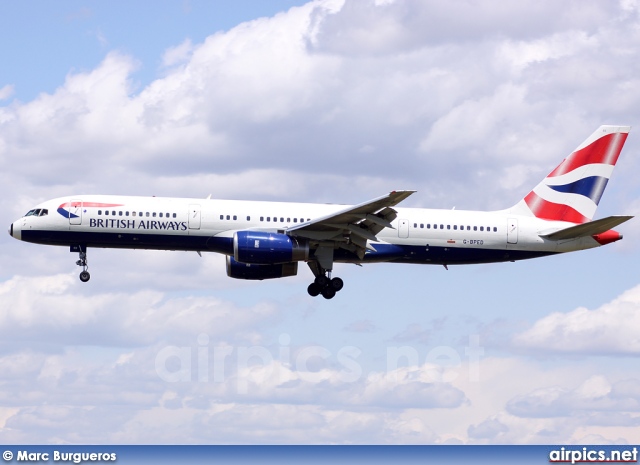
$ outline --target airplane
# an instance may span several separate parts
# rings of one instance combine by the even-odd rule
[[[42,202],[11,225],[8,233],[15,239],[38,244],[66,246],[79,255],[80,281],[89,282],[87,251],[91,247],[110,248],[172,250],[220,253],[226,255],[226,271],[229,278],[260,280],[296,276],[299,262],[306,262],[315,277],[307,289],[309,295],[331,299],[344,287],[343,279],[332,276],[334,263],[401,263],[451,265],[509,262],[599,247],[622,239],[623,235],[611,229],[629,220],[633,216],[614,216],[593,220],[598,205],[630,130],[629,126],[602,125],[513,207],[498,211],[472,211],[396,207],[416,191],[398,190],[357,205],[347,205],[227,200],[174,198],[104,195],[74,195]]]

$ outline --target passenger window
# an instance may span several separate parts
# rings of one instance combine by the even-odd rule
[[[161,218],[163,217],[163,213],[161,211],[159,214],[160,219]]]
[[[108,216],[109,215],[109,211],[105,211],[105,215]]]
[[[451,228],[451,226],[449,225],[447,225],[447,230],[450,230]]]
[[[477,226],[474,226],[473,229],[475,231],[477,231]]]
[[[246,219],[246,221],[250,221],[250,216],[247,216]]]
[[[233,218],[233,220],[237,220],[237,215],[234,215]]]
[[[293,221],[295,223],[297,223],[297,218],[294,218]]]
[[[152,214],[152,218],[153,216],[155,219],[156,215],[156,212],[153,212]]]
[[[280,222],[284,222],[284,218],[281,217],[280,220]]]
[[[440,229],[444,229],[444,225],[442,224],[440,224]]]
[[[134,216],[136,216],[136,212],[134,210],[132,213],[132,216],[136,217]]]
[[[100,210],[98,210],[98,215],[102,215],[102,211]]]
[[[112,216],[116,216],[116,212],[114,211],[112,211]]]
[[[220,220],[224,220],[224,215],[220,215]]]
[[[484,227],[482,225],[480,228],[480,231],[484,231]]]
[[[129,214],[129,211],[126,211],[125,213],[125,217],[126,215],[128,218]]]
[[[119,211],[118,214],[119,216],[123,216],[123,212],[121,211]]]
[[[427,229],[430,229],[431,227],[431,225],[429,224],[427,224]]]
[[[150,215],[150,213],[148,212],[144,212],[146,213],[146,217],[149,217]]]
[[[270,217],[267,217],[267,222],[270,222]]]
[[[493,232],[497,232],[497,227],[493,227]]]
[[[455,230],[457,230],[457,225],[454,225],[453,228]]]
[[[290,223],[291,221],[291,219],[289,218],[287,218],[287,223]]]
[[[420,226],[421,230],[422,229],[424,228],[424,224],[421,223]]]
[[[471,229],[471,227],[469,226],[467,226],[467,231],[470,231]]]
[[[261,222],[264,221],[264,217],[261,216],[260,219]]]
[[[172,217],[175,218],[177,217],[177,214],[175,213],[173,213]]]

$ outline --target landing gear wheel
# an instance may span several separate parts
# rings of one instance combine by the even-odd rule
[[[307,291],[310,296],[315,297],[321,294],[326,299],[331,299],[335,297],[336,293],[343,289],[344,283],[342,279],[337,277],[332,277],[332,269],[328,267],[326,268],[321,266],[319,261],[310,261],[308,264],[315,277],[314,281],[308,286]],[[332,260],[326,261],[325,259],[325,263],[333,264]]]
[[[80,280],[83,282],[88,282],[90,279],[90,273],[87,271],[82,271],[79,276]]]
[[[334,277],[336,278],[331,279],[329,286],[336,292],[340,291],[343,287],[344,283],[342,279],[338,277]]]
[[[324,298],[327,299],[331,299],[335,296],[336,292],[331,286],[328,286],[324,288],[321,293]]]
[[[322,290],[323,289],[319,286],[314,282],[309,285],[307,290],[309,295],[313,297],[314,297],[318,296],[321,292]]]
[[[315,278],[314,283],[322,289],[326,287],[329,282],[329,278],[323,275],[320,275]]]

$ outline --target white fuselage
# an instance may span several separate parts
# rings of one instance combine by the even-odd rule
[[[229,255],[233,253],[231,241],[236,231],[249,230],[284,232],[289,228],[344,209],[346,205],[252,201],[95,195],[80,195],[51,200],[38,205],[32,212],[37,212],[13,222],[10,232],[13,237],[25,241],[53,245],[116,248],[213,251]],[[351,262],[395,261],[407,263],[460,264],[509,261],[600,246],[591,236],[561,241],[546,240],[541,234],[569,227],[571,223],[543,220],[533,217],[511,214],[509,210],[489,212],[408,208],[397,208],[397,218],[391,223],[395,229],[385,228],[380,232],[363,259],[349,253],[337,254],[335,260]]]

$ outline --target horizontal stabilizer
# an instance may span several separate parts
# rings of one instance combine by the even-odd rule
[[[542,234],[539,236],[552,240],[564,240],[590,236],[603,233],[633,218],[633,216],[611,216],[609,217],[581,224],[557,231],[547,234]]]

